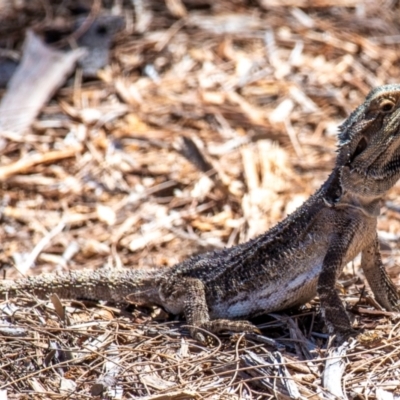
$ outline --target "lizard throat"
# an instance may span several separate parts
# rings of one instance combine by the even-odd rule
[[[382,203],[382,198],[366,199],[361,196],[354,195],[353,193],[345,191],[342,195],[338,201],[333,205],[336,208],[348,208],[360,211],[367,217],[372,218],[376,218],[380,215],[380,211]]]

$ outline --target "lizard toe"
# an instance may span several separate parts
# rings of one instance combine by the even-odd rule
[[[356,337],[360,332],[352,328],[347,328],[349,329],[337,330],[335,332],[335,341],[338,343],[342,343],[346,341],[352,337]]]
[[[205,322],[202,325],[203,328],[212,333],[217,334],[223,331],[231,331],[236,333],[247,332],[260,333],[259,329],[254,325],[248,321],[244,320],[235,320],[218,319]]]
[[[190,333],[193,338],[199,342],[205,345],[210,346],[216,346],[217,341],[214,335],[220,333],[224,331],[228,331],[238,333],[254,333],[261,334],[261,331],[254,325],[248,321],[238,321],[232,320],[218,319],[216,320],[206,321],[199,324],[195,326],[190,328]]]

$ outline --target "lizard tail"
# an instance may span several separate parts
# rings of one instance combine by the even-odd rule
[[[115,302],[127,302],[126,298],[129,294],[136,293],[143,293],[146,298],[142,300],[157,304],[158,292],[156,285],[156,279],[157,273],[154,271],[122,269],[114,269],[108,268],[95,271],[91,270],[74,271],[58,274],[45,274],[38,276],[19,279],[14,281],[6,280],[0,281],[0,299],[4,299],[17,296],[20,293],[26,292],[34,295],[42,299],[46,298],[51,294],[57,294],[60,298],[69,299],[77,299],[100,300]]]

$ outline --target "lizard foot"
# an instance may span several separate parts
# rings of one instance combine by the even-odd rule
[[[205,322],[202,325],[203,328],[211,332],[216,334],[225,331],[230,331],[238,333],[245,332],[260,333],[259,329],[254,325],[248,321],[244,320],[233,320],[218,319]]]
[[[191,336],[195,339],[204,344],[209,345],[215,345],[215,338],[212,334],[217,334],[223,331],[230,331],[238,333],[246,332],[257,333],[261,333],[259,329],[256,326],[249,322],[244,320],[237,320],[239,321],[232,320],[219,319],[203,322],[197,326],[190,329]],[[211,334],[206,334],[209,332]]]
[[[336,329],[334,333],[335,333],[334,337],[334,341],[336,344],[340,344],[346,341],[348,341],[349,338],[354,337],[355,337],[360,334],[360,333],[361,332],[354,329],[350,328],[348,329],[338,330]]]

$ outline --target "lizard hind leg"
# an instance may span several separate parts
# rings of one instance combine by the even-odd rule
[[[258,332],[257,328],[248,321],[237,321],[222,319],[210,320],[206,298],[204,285],[201,280],[194,278],[185,278],[180,283],[178,292],[176,284],[174,290],[176,295],[180,291],[180,298],[183,299],[183,312],[188,323],[191,336],[195,339],[202,343],[209,345],[214,343],[214,339],[212,335],[207,335],[207,332],[217,334],[223,331],[244,332]]]

